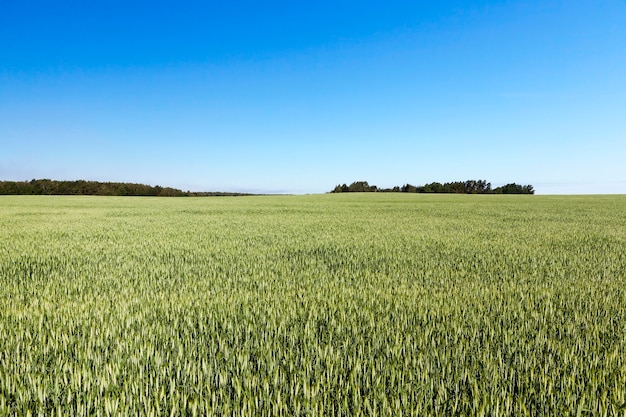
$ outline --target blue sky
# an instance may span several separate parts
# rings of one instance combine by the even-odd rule
[[[191,190],[306,193],[327,192],[339,183],[365,180],[380,187],[484,178],[496,185],[512,182],[534,185],[538,193],[626,193],[626,18],[626,0],[477,1],[373,1],[261,2],[229,1],[55,1],[3,0],[0,4],[0,180],[26,180],[41,178],[137,182]]]

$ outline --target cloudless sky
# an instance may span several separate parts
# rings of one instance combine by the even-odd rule
[[[136,182],[199,191],[314,193],[330,191],[336,184],[364,180],[380,187],[485,178],[495,186],[511,182],[533,185],[538,193],[626,193],[626,0],[460,1],[262,1],[63,1],[0,0],[0,180],[29,180],[35,178]]]

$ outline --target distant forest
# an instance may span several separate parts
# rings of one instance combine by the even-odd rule
[[[0,195],[86,195],[109,196],[146,196],[169,197],[206,196],[229,196],[246,195],[241,193],[215,192],[196,192],[184,191],[174,188],[131,183],[104,182],[88,181],[81,180],[75,181],[59,181],[47,179],[34,179],[30,181],[0,181]]]
[[[132,183],[103,182],[79,180],[75,181],[61,181],[46,179],[34,179],[30,181],[0,181],[0,195],[85,195],[108,196],[146,196],[169,197],[218,196],[238,196],[251,194],[224,192],[196,192],[184,191],[174,188]],[[369,185],[367,181],[356,181],[349,185],[344,184],[336,186],[330,193],[357,192],[393,192],[416,193],[446,193],[469,194],[534,194],[533,185],[520,185],[513,183],[491,189],[491,184],[483,180],[468,180],[441,184],[436,182],[419,186],[408,184],[391,188],[379,188],[374,185]]]
[[[468,194],[534,194],[534,190],[532,185],[521,185],[514,183],[507,184],[501,187],[491,188],[491,183],[481,180],[469,180],[465,181],[449,182],[443,184],[436,182],[419,186],[408,184],[391,188],[379,188],[374,185],[369,185],[367,181],[358,181],[348,185],[345,184],[337,185],[330,193],[359,192],[392,192],[415,193],[445,193]]]

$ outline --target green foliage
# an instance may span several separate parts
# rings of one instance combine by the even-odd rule
[[[222,415],[348,416],[369,415],[462,416],[473,415],[626,416],[626,196],[551,197],[394,194],[246,197],[234,199],[179,199],[0,196],[0,415]]]
[[[335,188],[332,192],[334,193],[345,192],[375,192],[379,189],[374,185],[370,186],[367,181],[357,181],[347,186],[346,184],[338,185]]]
[[[197,196],[235,196],[248,195],[250,194],[225,192],[185,192],[171,187],[151,186],[143,184],[87,181],[82,180],[74,181],[61,181],[46,179],[34,180],[21,182],[9,181],[0,181],[0,195],[86,195],[109,196],[147,196],[170,197]]]
[[[86,181],[82,180],[74,181],[59,181],[47,179],[34,180],[21,182],[9,181],[0,181],[0,195],[88,195],[111,196],[185,196],[190,194],[170,187],[152,186],[142,184]]]
[[[393,192],[416,193],[436,193],[459,194],[534,194],[534,190],[532,185],[519,185],[514,183],[492,189],[490,183],[484,180],[469,180],[465,181],[460,181],[444,183],[435,182],[421,186],[415,186],[410,184],[406,184],[401,187],[397,186],[389,189],[380,189],[375,186],[371,186],[366,182],[362,181],[352,183],[349,187],[345,184],[336,186],[330,193],[355,192]]]
[[[501,187],[497,187],[493,192],[497,194],[534,194],[534,190],[532,185],[520,185],[515,183],[511,183]]]

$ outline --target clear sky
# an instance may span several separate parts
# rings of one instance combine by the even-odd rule
[[[330,191],[336,184],[364,180],[379,187],[484,178],[495,186],[511,182],[533,185],[538,193],[626,193],[626,0],[503,1],[472,0],[406,1],[130,1],[0,0],[0,180],[29,180],[35,178],[136,182],[199,191],[316,193]]]

